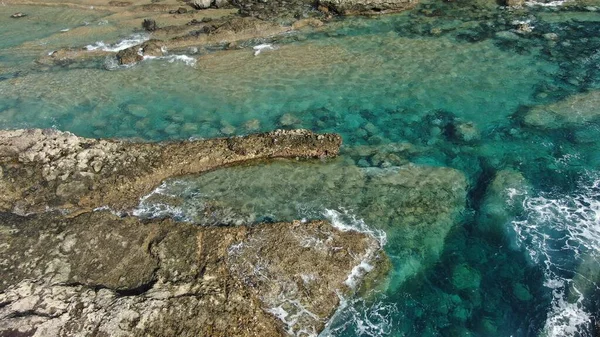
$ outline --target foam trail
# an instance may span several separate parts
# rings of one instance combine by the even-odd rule
[[[559,0],[555,1],[545,2],[533,1],[529,1],[525,2],[525,5],[531,7],[535,6],[546,7],[558,7],[562,6],[566,3],[570,2],[572,0]]]
[[[390,334],[393,326],[393,316],[398,311],[395,303],[385,302],[384,295],[372,292],[363,297],[344,298],[339,292],[340,304],[334,315],[327,323],[324,330],[318,335],[322,337],[340,336],[350,331],[359,336],[382,336]],[[370,263],[375,254],[387,243],[387,237],[385,231],[371,228],[362,220],[344,209],[338,210],[326,209],[323,213],[324,217],[329,220],[332,226],[342,231],[357,231],[375,238],[379,243],[378,247],[373,247],[366,252],[359,264],[353,267],[345,282],[348,287],[354,289],[361,278],[374,268]]]
[[[134,46],[142,43],[149,40],[150,36],[147,34],[135,34],[127,38],[119,41],[113,45],[107,44],[102,41],[97,42],[91,45],[87,45],[86,48],[88,51],[92,51],[99,50],[110,52],[117,52]]]
[[[330,337],[346,335],[349,331],[352,335],[361,336],[377,337],[391,334],[394,323],[393,317],[397,314],[398,310],[396,304],[385,301],[385,296],[380,294],[369,294],[368,297],[373,297],[378,298],[371,303],[363,298],[346,299],[339,295],[340,299],[340,304],[336,312],[319,335],[319,337]]]
[[[532,261],[544,267],[546,281],[544,285],[552,291],[553,298],[544,327],[543,336],[552,337],[561,337],[590,336],[591,315],[585,310],[585,300],[590,291],[596,291],[600,288],[593,279],[587,279],[592,275],[585,275],[576,269],[576,265],[591,264],[593,270],[600,270],[600,207],[600,179],[597,174],[592,174],[587,181],[582,181],[578,187],[577,194],[558,198],[544,194],[534,197],[527,197],[522,204],[525,211],[524,218],[513,221],[512,225],[517,236],[517,243],[526,249]]]
[[[253,47],[254,52],[254,56],[256,56],[260,54],[261,52],[270,50],[274,50],[276,49],[273,45],[269,44],[261,44]]]
[[[158,57],[152,56],[144,56],[144,60],[165,60],[169,62],[169,63],[182,62],[187,65],[193,67],[196,65],[197,60],[196,58],[185,55],[169,55],[165,56],[162,56]]]
[[[378,229],[371,229],[362,219],[358,219],[355,215],[351,214],[348,210],[342,209],[338,211],[330,209],[326,209],[323,214],[325,218],[329,220],[332,226],[342,231],[355,231],[366,234],[375,238],[379,243],[380,247],[383,247],[387,242],[387,237],[385,231]]]

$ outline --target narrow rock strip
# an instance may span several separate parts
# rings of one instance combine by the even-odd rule
[[[102,140],[82,138],[67,132],[34,129],[0,131],[0,211],[17,213],[21,215],[46,211],[50,209],[60,209],[66,211],[83,212],[106,206],[116,211],[124,211],[136,205],[141,197],[149,193],[165,179],[170,177],[201,173],[221,167],[247,161],[274,158],[315,158],[337,156],[342,138],[333,134],[318,135],[306,130],[277,131],[240,137],[166,143],[141,143],[113,140]]]

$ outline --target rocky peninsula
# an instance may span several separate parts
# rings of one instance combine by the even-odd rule
[[[147,220],[115,214],[115,210],[125,211],[167,177],[198,173],[242,162],[276,158],[319,158],[336,156],[342,139],[333,133],[320,135],[304,130],[281,131],[241,137],[166,143],[150,143],[89,139],[54,130],[14,130],[0,132],[0,182],[3,192],[0,219],[0,336],[233,336],[317,335],[334,312],[342,298],[351,294],[364,279],[377,277],[387,270],[389,264],[377,238],[358,232],[338,229],[323,221],[279,223],[248,226],[199,226],[166,219]]]
[[[329,157],[337,155],[342,138],[333,134],[318,135],[306,130],[277,131],[240,137],[166,143],[141,143],[126,141],[89,139],[51,129],[45,130],[44,129],[0,131],[0,188],[3,192],[0,198],[0,211],[11,212],[22,215],[55,209],[82,212],[105,206],[117,212],[126,210],[137,204],[139,199],[159,185],[161,181],[169,177],[200,173],[240,162],[273,158],[294,158]]]

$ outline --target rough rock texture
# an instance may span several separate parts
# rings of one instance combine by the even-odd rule
[[[332,134],[318,135],[306,130],[278,131],[239,137],[169,143],[137,143],[121,141],[88,139],[76,136],[67,132],[34,129],[0,131],[0,210],[22,214],[58,209],[84,211],[105,206],[117,211],[125,210],[137,204],[140,197],[147,194],[168,177],[199,173],[240,162],[280,157],[294,158],[325,157],[337,155],[341,141],[340,136]]]
[[[345,15],[368,14],[382,14],[403,11],[412,8],[418,4],[419,0],[319,0],[319,4],[328,8],[338,13]]]
[[[406,164],[384,168],[362,168],[344,163],[341,159],[322,164],[308,163],[294,163],[284,160],[266,165],[239,166],[208,173],[201,176],[170,180],[145,198],[138,209],[144,216],[182,216],[193,222],[208,224],[239,224],[261,220],[266,214],[275,219],[294,220],[302,208],[302,214],[319,214],[325,209],[331,210],[329,217],[350,225],[361,218],[368,227],[386,231],[388,239],[386,250],[394,255],[398,262],[395,267],[398,272],[393,279],[399,282],[425,267],[437,261],[443,249],[446,236],[457,221],[466,204],[467,180],[461,172],[451,168],[421,166]],[[392,148],[409,151],[407,145],[395,144]],[[366,148],[358,151],[370,153],[370,149]]]
[[[123,65],[124,64],[132,64],[140,61],[144,59],[144,57],[158,57],[163,56],[163,47],[164,43],[161,41],[152,39],[141,44],[119,51],[116,56],[119,63]]]
[[[529,125],[542,128],[553,129],[565,127],[580,126],[584,125],[589,122],[600,119],[600,109],[597,108],[600,106],[600,91],[596,90],[581,94],[570,96],[565,99],[555,103],[547,105],[534,107],[527,112],[524,118],[524,122]]]
[[[0,336],[249,336],[316,335],[339,304],[339,297],[352,291],[350,285],[363,279],[366,273],[364,263],[384,269],[388,264],[377,242],[373,237],[351,231],[343,232],[322,221],[267,224],[250,227],[204,227],[164,220],[144,222],[132,217],[121,218],[106,211],[87,213],[67,219],[56,213],[47,213],[25,217],[0,212]]]

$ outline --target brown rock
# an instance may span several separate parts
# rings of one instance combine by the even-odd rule
[[[0,131],[0,168],[3,172],[0,182],[0,210],[25,214],[45,211],[49,208],[58,208],[66,210],[80,212],[106,206],[118,211],[128,209],[136,205],[140,197],[147,194],[168,177],[200,173],[220,167],[252,160],[275,158],[295,158],[330,157],[338,154],[342,139],[336,134],[319,135],[305,130],[279,130],[268,133],[238,137],[168,143],[140,143],[82,138],[67,132],[34,129]],[[65,183],[77,184],[77,188],[59,187]],[[102,168],[97,173],[96,167]]]
[[[362,262],[379,269],[388,265],[376,239],[357,232],[337,230],[326,222],[265,224],[251,227],[203,227],[163,220],[145,222],[129,217],[121,218],[105,211],[84,214],[68,219],[49,213],[25,217],[0,212],[0,259],[0,335],[8,335],[17,330],[23,335],[40,334],[50,336],[279,336],[296,333],[302,329],[318,334],[339,303],[339,294],[345,296],[352,292],[348,280],[359,283],[367,271],[352,272]]]
[[[140,46],[135,46],[119,51],[116,56],[118,61],[120,65],[128,64],[132,64],[140,61],[143,60],[143,56],[139,53]]]

